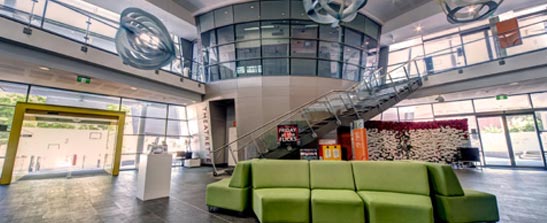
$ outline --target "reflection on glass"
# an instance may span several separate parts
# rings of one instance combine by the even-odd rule
[[[261,23],[262,38],[272,38],[289,37],[289,22],[287,21],[281,20],[283,21],[266,21]]]
[[[221,80],[230,79],[236,78],[235,67],[235,62],[231,62],[229,63],[225,63],[219,64],[219,68],[221,79]]]
[[[183,120],[187,119],[186,114],[186,107],[173,105],[169,105],[169,117],[167,118],[172,119]]]
[[[246,3],[242,4],[234,5],[234,22],[236,23],[248,21],[254,21],[259,20],[260,16],[259,6],[259,2],[253,2],[249,3]]]
[[[470,65],[483,62],[491,60],[489,54],[490,50],[487,44],[488,39],[486,39],[485,32],[481,31],[476,33],[462,36],[464,43],[464,48],[467,65]]]
[[[125,99],[125,97],[122,101],[122,111],[125,111],[127,116],[153,117],[158,118],[165,118],[167,114],[167,106],[166,104],[151,102],[141,101],[130,99]]]
[[[332,41],[341,42],[342,39],[341,38],[340,29],[336,28],[331,27],[333,26],[327,25],[320,25],[319,30],[320,33],[319,36],[321,40],[325,40]]]
[[[361,33],[346,28],[345,30],[344,37],[344,43],[356,47],[361,47],[362,43],[362,37],[363,37]]]
[[[260,37],[260,26],[258,22],[252,22],[250,23],[240,24],[236,25],[236,40],[248,40],[259,39]]]
[[[288,65],[288,59],[263,59],[263,75],[268,76],[274,76],[287,75],[289,74]]]
[[[8,132],[11,128],[13,117],[15,113],[15,108],[10,106],[0,106],[0,125],[6,125],[8,130]],[[0,153],[0,156],[2,156],[2,153]]]
[[[342,78],[346,80],[359,81],[360,77],[360,69],[358,66],[347,64],[343,64],[342,75],[343,73]]]
[[[536,131],[534,119],[533,115],[516,115],[514,116],[506,116],[507,124],[511,141],[511,144],[515,159],[516,166],[534,166],[539,167],[544,165],[539,142]]]
[[[233,8],[230,6],[222,8],[220,8],[215,10],[214,13],[215,26],[217,27],[221,27],[226,25],[233,24]],[[233,29],[232,27],[232,31],[233,33]],[[219,41],[220,43],[220,38]]]
[[[234,26],[232,25],[230,25],[225,27],[217,29],[218,37],[218,42],[219,46],[221,44],[234,42],[235,38],[234,30]]]
[[[245,59],[256,58],[260,58],[261,50],[260,41],[246,41],[242,42],[238,42],[236,45],[237,56],[238,60]]]
[[[317,45],[317,41],[309,40],[293,40],[295,39],[291,40],[291,56],[296,57],[316,57]]]
[[[262,71],[262,67],[260,61],[261,60],[247,60],[245,61],[238,61],[236,70],[239,77],[250,76],[254,76],[261,75]]]
[[[167,131],[167,135],[172,136],[181,136],[181,135],[185,136],[189,136],[188,123],[185,121],[173,121],[169,120],[168,122]]]
[[[401,122],[402,121],[412,121],[415,119],[424,119],[433,118],[433,116],[430,103],[427,105],[423,105],[407,107],[399,107],[399,113]]]
[[[201,37],[202,45],[205,49],[206,48],[213,46],[217,44],[216,39],[216,35],[214,30],[210,31],[201,33]]]
[[[285,0],[276,0],[272,1],[261,1],[261,13],[260,18],[263,19],[277,19],[288,18],[289,16],[289,1]]]
[[[535,108],[547,108],[547,93],[539,93],[537,94],[532,94],[531,96],[534,109]]]
[[[18,102],[25,102],[26,98],[26,95],[28,87],[27,85],[14,84],[10,83],[0,82],[0,105],[14,105]]]
[[[235,59],[235,48],[234,44],[230,44],[221,46],[218,47],[219,55],[219,62],[223,62],[234,61]]]
[[[161,135],[165,134],[165,124],[166,124],[164,119],[150,118],[145,118],[129,116],[126,116],[125,126],[124,130],[124,134],[144,134],[157,135]]]
[[[336,78],[340,78],[339,66],[339,62],[335,62],[319,60],[318,63],[318,76]]]
[[[320,41],[319,46],[319,58],[327,59],[336,61],[340,61],[341,59],[341,53],[342,47],[341,49],[341,44],[337,43]]]
[[[385,121],[399,121],[397,108],[390,108],[383,112],[382,116],[382,120]]]
[[[262,57],[287,57],[289,54],[289,40],[287,39],[268,39],[266,40],[262,40]]]
[[[291,75],[315,76],[316,76],[316,60],[300,59],[291,59]]]
[[[477,119],[478,121],[482,144],[482,150],[484,154],[485,160],[485,165],[504,165],[508,166],[511,165],[511,162],[508,150],[506,137],[502,118],[497,116],[495,117],[482,117]]]
[[[294,38],[315,39],[317,38],[318,29],[319,25],[315,23],[311,22],[303,21],[292,21],[291,28],[291,36]]]

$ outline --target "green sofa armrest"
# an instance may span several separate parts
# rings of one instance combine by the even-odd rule
[[[490,194],[473,190],[464,189],[464,196],[451,196],[435,195],[434,204],[436,210],[437,218],[443,222],[456,223],[481,222],[494,222],[499,221],[499,214],[496,197],[495,195]]]
[[[208,206],[213,207],[221,208],[235,211],[239,212],[243,212],[247,210],[250,206],[250,194],[251,190],[250,187],[238,188],[229,186],[231,178],[227,178],[217,182],[207,185],[206,194],[206,202]]]
[[[232,175],[229,185],[231,187],[242,188],[247,187],[251,187],[251,162],[249,159],[248,161],[244,161],[238,162]]]
[[[429,163],[424,163],[427,168],[430,182],[432,191],[436,194],[446,196],[460,196],[464,195],[463,189],[454,171],[451,166],[445,164]]]

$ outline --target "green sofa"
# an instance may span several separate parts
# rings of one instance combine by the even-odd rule
[[[206,198],[208,206],[242,212],[252,209],[261,223],[279,222],[314,222],[397,223],[415,223],[447,222],[451,223],[494,222],[500,220],[495,195],[463,189],[451,167],[446,165],[418,162],[368,161],[306,161],[284,160],[252,160],[238,163],[232,177],[208,185]]]
[[[473,190],[463,189],[456,175],[451,167],[446,165],[431,163],[425,163],[429,173],[431,188],[431,195],[434,206],[436,222],[462,223],[473,222],[495,222],[499,221],[499,214],[495,195],[490,194]]]
[[[269,222],[302,223],[306,223],[310,222],[310,189],[309,162],[302,160],[293,161],[285,160],[254,160],[252,164],[253,199],[252,202],[253,210],[260,222],[264,223]]]
[[[367,222],[372,223],[432,223],[434,220],[432,203],[430,198],[430,194],[427,169],[424,165],[415,163],[401,162],[375,161],[354,161],[352,164],[357,192],[365,202],[367,213]]]
[[[365,210],[363,201],[355,191],[352,167],[351,162],[329,161],[311,161],[310,166],[311,196],[312,222],[317,223],[330,223],[334,222],[343,223],[365,223]]]
[[[210,211],[220,208],[243,213],[248,210],[250,201],[251,185],[251,161],[243,161],[238,163],[231,177],[219,181],[208,185],[206,191],[206,202]]]

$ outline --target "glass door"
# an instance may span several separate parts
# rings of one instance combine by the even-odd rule
[[[482,150],[484,157],[485,165],[504,166],[512,166],[509,150],[503,118],[502,116],[493,116],[489,117],[477,117],[481,139],[482,146]]]
[[[541,153],[541,147],[537,133],[536,126],[533,114],[527,114],[525,115],[506,115],[506,120],[511,144],[510,144],[513,154],[515,166],[536,167],[544,167],[543,157]]]
[[[534,114],[519,114],[517,115],[505,115],[482,117],[477,118],[481,138],[482,150],[484,155],[485,165],[496,166],[531,167],[545,167],[543,155]]]

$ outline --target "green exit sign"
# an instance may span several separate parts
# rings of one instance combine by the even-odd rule
[[[497,95],[496,98],[496,100],[507,100],[508,99],[508,95],[504,94],[500,94],[502,95]]]
[[[90,84],[91,82],[91,78],[83,76],[77,76],[77,82],[80,83]]]

